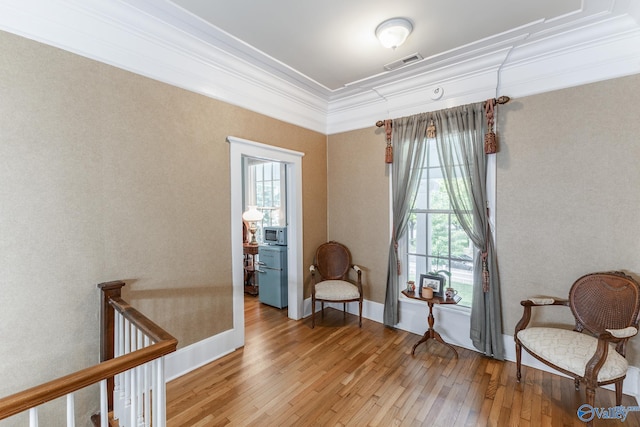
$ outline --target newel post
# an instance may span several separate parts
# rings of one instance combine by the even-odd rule
[[[124,281],[112,281],[98,284],[98,288],[102,291],[100,294],[100,361],[103,362],[114,358],[114,339],[115,319],[114,310],[109,303],[110,299],[116,297],[121,298],[121,290],[125,285]],[[113,410],[113,399],[114,381],[113,377],[107,380],[107,384],[108,406],[109,410]]]

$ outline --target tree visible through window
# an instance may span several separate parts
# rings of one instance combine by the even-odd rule
[[[473,273],[474,264],[473,255],[473,245],[460,225],[450,205],[447,190],[441,172],[435,140],[428,140],[428,147],[417,196],[410,214],[405,249],[405,263],[408,267],[407,280],[414,280],[417,284],[421,274],[437,272],[443,270],[449,272],[450,276],[444,274],[448,286],[454,287],[462,298],[459,305],[470,306],[472,299]]]

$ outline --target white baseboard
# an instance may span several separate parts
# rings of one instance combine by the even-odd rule
[[[165,357],[165,380],[168,382],[204,365],[220,358],[234,351],[238,348],[235,331],[229,330],[213,336],[180,349],[175,352],[170,354]]]
[[[230,353],[234,351],[242,344],[237,342],[237,332],[229,330],[183,348],[165,357],[165,377],[167,381],[174,379]],[[446,342],[457,346],[476,351],[469,336],[469,309],[463,307],[447,306],[434,306],[435,327]],[[427,324],[428,309],[426,304],[401,297],[399,311],[400,321],[395,327],[421,336],[424,332]],[[636,402],[640,402],[640,368],[630,365],[623,387],[623,393],[635,398]],[[384,304],[364,300],[363,306],[363,317],[379,323],[383,323]],[[563,374],[541,363],[524,351],[522,357],[522,365],[559,375]],[[503,334],[503,339],[505,350],[505,360],[515,362],[515,345],[513,336]],[[304,318],[311,315],[311,299],[305,299],[303,306]],[[347,306],[347,312],[357,315],[358,305],[350,302]],[[326,306],[342,310],[342,303],[333,304],[327,303]],[[613,385],[604,387],[613,391]]]

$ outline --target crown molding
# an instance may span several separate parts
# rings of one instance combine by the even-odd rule
[[[622,15],[594,23],[585,28],[566,32],[561,39],[554,37],[531,40],[518,47],[512,54],[501,70],[499,92],[515,97],[521,97],[595,82],[640,73],[640,28],[635,20],[629,15]]]
[[[327,118],[328,134],[332,134],[372,126],[378,119],[394,118],[461,105],[495,97],[498,72],[510,51],[509,47],[502,50],[470,58],[463,61],[443,64],[439,67],[433,67],[427,72],[402,80],[385,83],[347,98],[340,99],[331,102]],[[437,90],[438,96],[432,96]]]
[[[203,22],[166,0],[51,0],[43,1],[3,0],[0,4],[0,29],[13,33],[240,107],[325,134],[330,134],[372,126],[377,119],[391,118],[473,102],[502,94],[519,97],[640,72],[640,5],[630,0],[584,1],[580,12],[537,22],[425,59],[393,72],[383,73],[332,91],[227,34]],[[444,97],[432,99],[434,88],[443,89]]]

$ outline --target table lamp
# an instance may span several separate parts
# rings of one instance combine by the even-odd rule
[[[247,211],[245,211],[242,215],[243,220],[248,222],[250,224],[249,229],[251,236],[251,240],[249,244],[253,245],[257,245],[258,243],[255,237],[255,234],[257,230],[256,222],[263,220],[263,213],[257,210],[257,206],[249,206]]]

